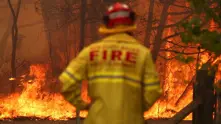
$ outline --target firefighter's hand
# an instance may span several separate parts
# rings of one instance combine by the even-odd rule
[[[75,102],[73,103],[75,107],[79,110],[88,110],[90,107],[92,105],[84,101],[80,98],[77,99],[73,101]]]

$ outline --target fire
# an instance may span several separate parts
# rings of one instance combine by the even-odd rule
[[[179,62],[175,60],[169,60],[164,67],[166,68],[165,70],[163,85],[164,96],[159,99],[150,109],[149,111],[145,112],[144,117],[147,119],[151,119],[156,118],[154,119],[164,118],[168,118],[172,117],[178,112],[192,101],[193,92],[193,88],[192,86],[195,81],[196,68],[196,61],[189,64],[184,64]],[[197,62],[200,66],[201,66],[209,60],[209,53],[202,53],[204,54],[200,54],[199,62]],[[213,20],[211,20],[211,22],[210,31],[215,30],[215,24]],[[170,28],[166,31],[166,35],[169,36],[174,33],[172,29]],[[221,67],[221,63],[216,77],[216,81],[221,78],[220,73]],[[169,49],[173,47],[170,43],[166,43],[165,46],[166,49]],[[165,54],[167,58],[172,58],[172,56],[170,52],[166,52]],[[185,120],[191,120],[192,118],[192,113],[185,118]],[[169,26],[171,24],[170,20],[171,16],[168,16],[168,20]],[[167,40],[171,42],[176,39],[169,39]],[[221,57],[218,58],[220,59],[216,60],[216,61],[220,61]]]
[[[75,117],[75,108],[64,99],[61,94],[57,93],[50,93],[46,91],[41,90],[47,82],[46,77],[47,70],[50,69],[47,67],[49,66],[37,64],[39,65],[34,65],[30,66],[30,70],[29,77],[33,77],[33,79],[31,80],[26,81],[22,78],[20,81],[24,87],[23,91],[20,93],[15,93],[8,96],[0,99],[0,119],[5,119],[10,118],[8,119],[19,117],[29,117],[42,118],[47,118],[51,120],[64,120],[66,119]],[[85,117],[86,115],[86,111],[82,111],[79,116]],[[26,75],[21,76],[24,78],[25,76]]]
[[[24,87],[21,93],[15,93],[8,96],[0,99],[0,119],[10,119],[18,117],[32,117],[42,119],[46,118],[50,120],[65,120],[76,117],[75,107],[66,101],[61,94],[57,93],[51,93],[42,89],[46,83],[52,83],[47,78],[48,70],[50,70],[48,65],[37,64],[30,66],[30,72],[28,77],[32,79],[25,79],[26,75],[21,76],[21,80],[20,81],[23,87]],[[150,110],[145,113],[144,116],[146,119],[153,118],[168,118],[174,115],[192,100],[192,86],[184,95],[183,91],[184,92],[188,86],[188,83],[180,83],[179,77],[182,80],[191,80],[194,74],[194,69],[193,69],[194,63],[192,66],[172,61],[167,63],[168,64],[167,73],[167,78],[164,85],[163,90],[164,88],[164,93],[168,94],[166,98],[161,98],[152,106]],[[85,80],[83,83],[83,91],[82,96],[85,101],[90,101],[87,95],[87,84]],[[88,115],[87,111],[81,111],[79,116],[84,118]],[[203,63],[207,59],[206,55],[202,55],[202,59]],[[191,118],[191,114],[185,119],[190,120]],[[167,54],[168,56],[171,54]],[[218,69],[221,70],[221,68]]]
[[[164,97],[160,98],[150,109],[149,111],[145,112],[144,116],[146,119],[161,118],[169,118],[173,116],[184,107],[189,103],[192,101],[192,97],[191,80],[194,75],[194,64],[190,64],[186,65],[176,60],[171,60],[166,62],[166,67],[165,65],[166,70],[164,75],[165,79],[163,83],[163,85]],[[165,35],[169,36],[174,33],[172,29],[170,27]],[[165,54],[167,58],[171,58],[173,56],[171,52],[166,52]],[[166,49],[170,49],[172,47],[170,43],[166,43],[165,47]],[[186,120],[191,120],[191,114],[184,119]],[[173,42],[173,39],[168,39],[168,41]],[[168,25],[173,22],[168,21]],[[171,16],[168,16],[168,17],[170,21]]]
[[[0,99],[0,119],[11,119],[19,117],[32,117],[42,119],[46,118],[50,120],[65,120],[76,117],[75,107],[66,101],[61,94],[57,93],[51,93],[48,91],[43,89],[47,83],[52,83],[53,81],[48,79],[48,74],[50,69],[48,65],[37,64],[35,65],[31,65],[29,75],[22,75],[19,81],[24,88],[21,93],[15,93]],[[166,77],[165,82],[163,86],[165,96],[161,98],[151,107],[149,111],[145,112],[144,116],[146,119],[155,118],[169,118],[176,114],[180,110],[189,103],[191,102],[192,98],[192,92],[191,81],[195,73],[194,69],[196,65],[194,63],[190,64],[184,64],[175,60],[167,62]],[[87,95],[87,85],[86,81],[83,81],[83,91],[82,96],[85,101],[91,101]],[[200,64],[205,63],[208,59],[208,54],[202,54],[200,60]],[[81,111],[79,116],[84,118],[88,115],[87,111]],[[191,114],[185,119],[187,120],[191,120]],[[17,81],[19,79],[11,78],[9,80]],[[220,58],[213,62],[217,62],[221,60],[221,56]],[[217,79],[221,77],[219,72]],[[168,53],[165,55],[169,56],[172,54]],[[219,66],[219,71],[221,71],[221,66]],[[165,46],[169,48],[169,45]]]
[[[0,99],[0,113],[1,111],[0,119],[10,119],[18,117],[33,117],[42,119],[46,118],[52,120],[64,120],[76,117],[75,111],[75,107],[70,104],[63,98],[61,94],[57,93],[51,93],[42,89],[46,83],[52,83],[47,78],[48,70],[50,70],[48,65],[37,64],[30,66],[30,71],[28,77],[32,79],[25,79],[26,75],[21,76],[21,80],[19,80],[24,88],[21,93],[15,93],[8,96]],[[168,95],[168,99],[160,99],[149,111],[145,113],[144,117],[147,118],[157,118],[155,117],[166,118],[170,117],[173,115],[179,110],[188,102],[191,100],[191,94],[187,94],[189,95],[183,97],[189,100],[184,103],[175,101],[179,98],[175,98],[174,99],[175,95]],[[170,84],[174,88],[174,82],[178,81],[173,76],[174,73],[178,73],[183,69],[192,73],[190,67],[189,69],[184,65],[178,66],[172,62],[167,64],[171,67],[167,70],[174,70],[170,72],[168,71],[168,77],[167,81],[168,83],[164,86],[164,90],[169,92],[171,94],[175,92],[181,94],[186,86],[182,86],[182,88],[178,88],[173,91],[168,88]],[[90,101],[87,95],[87,84],[85,80],[83,83],[83,91],[82,96],[85,101]],[[81,111],[80,116],[83,117],[87,117],[87,111]],[[186,80],[190,77],[184,76]],[[181,76],[186,74],[180,73]],[[172,101],[168,101],[169,98]],[[180,85],[176,86],[179,87]]]

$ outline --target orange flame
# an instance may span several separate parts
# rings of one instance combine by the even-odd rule
[[[8,96],[1,99],[0,100],[0,119],[12,118],[21,117],[30,117],[43,118],[47,118],[51,120],[64,120],[66,119],[75,117],[75,108],[70,104],[58,93],[51,93],[44,91],[42,91],[42,87],[47,83],[46,77],[46,73],[48,68],[48,66],[42,65],[32,65],[30,68],[30,72],[29,76],[33,76],[35,78],[26,82],[27,81],[21,80],[21,81],[24,88],[21,94],[19,93],[12,94]],[[83,111],[79,115],[85,117],[87,112]]]

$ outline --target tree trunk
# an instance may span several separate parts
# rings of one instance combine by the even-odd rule
[[[157,31],[157,33],[154,39],[154,44],[152,53],[153,61],[156,62],[161,46],[162,42],[162,38],[164,30],[165,25],[166,25],[168,14],[168,10],[170,6],[174,1],[175,0],[171,0],[171,1],[164,3],[164,4],[161,15],[160,17],[161,17],[159,25]]]
[[[21,0],[18,0],[18,6],[15,11],[15,9],[14,9],[12,5],[11,0],[8,0],[8,4],[12,14],[13,20],[12,31],[11,29],[12,33],[12,48],[11,63],[11,77],[10,79],[12,80],[10,80],[12,84],[12,86],[11,91],[13,92],[15,91],[16,81],[16,47],[18,36],[18,31],[17,22],[20,10],[21,2]]]
[[[146,33],[144,41],[144,45],[149,48],[150,47],[150,43],[151,31],[153,18],[154,4],[154,0],[150,0],[149,8],[148,17],[146,31]]]
[[[85,21],[86,10],[87,0],[81,0],[81,15],[80,22],[81,20],[80,24],[81,22],[80,27],[80,39],[79,52],[84,48],[85,42],[85,27],[86,19]],[[76,122],[78,124],[80,124],[80,120],[79,122],[80,118],[80,110],[76,110],[76,119],[77,117]]]
[[[93,42],[98,40],[99,36],[98,38],[97,28],[97,24],[95,23],[94,23],[90,25],[90,29],[91,33],[90,31],[92,38],[91,44],[92,42],[93,44]]]
[[[16,60],[15,62],[16,58],[16,46],[18,35],[18,30],[17,23],[19,12],[20,12],[21,0],[18,0],[18,7],[16,11],[14,9],[12,6],[11,0],[8,0],[8,4],[12,14],[13,18],[13,24],[11,32],[12,30],[12,51],[11,62],[12,78],[16,78],[16,66],[15,68],[16,64],[15,66],[16,62],[15,64]]]
[[[85,27],[86,19],[85,21],[86,9],[87,1],[85,0],[81,0],[81,15],[80,22],[81,20],[80,24],[81,22],[80,27],[80,40],[79,51],[80,51],[84,48],[85,40]]]
[[[100,7],[96,5],[98,4],[96,3],[101,3],[101,0],[90,0],[89,2],[91,3],[88,3],[92,6],[88,7],[87,14],[88,12],[88,19],[90,20],[88,20],[90,23],[90,29],[91,41],[88,43],[91,43],[97,40],[98,40],[99,37],[97,31],[98,31],[97,28],[97,20],[100,20],[100,12],[99,14]]]

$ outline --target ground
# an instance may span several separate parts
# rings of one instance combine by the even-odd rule
[[[29,120],[27,119],[25,120],[17,120],[13,121],[15,120],[11,121],[0,121],[0,124],[76,124],[76,120],[61,121],[57,121],[41,120],[37,121],[33,120]],[[145,123],[148,124],[166,124],[169,122],[165,120],[149,120]],[[191,124],[191,121],[184,121],[179,124]],[[81,124],[83,124],[82,122]]]

